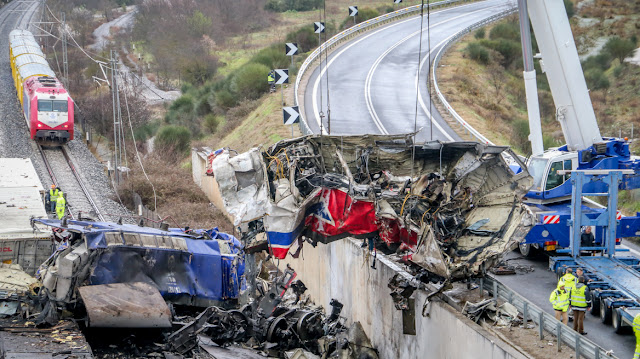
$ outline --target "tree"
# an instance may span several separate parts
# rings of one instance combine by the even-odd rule
[[[620,37],[614,37],[609,39],[605,45],[605,48],[611,55],[619,60],[622,65],[624,60],[624,59],[630,55],[635,49],[635,44],[629,40],[618,38]]]
[[[195,36],[200,37],[210,32],[212,25],[212,20],[208,17],[204,15],[200,10],[196,10],[192,16],[186,20],[189,26],[190,30]]]

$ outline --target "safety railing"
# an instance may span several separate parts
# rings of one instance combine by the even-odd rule
[[[355,25],[335,35],[318,47],[305,59],[298,72],[294,87],[294,102],[296,106],[300,106],[298,98],[298,90],[305,73],[309,68],[312,63],[319,59],[321,54],[350,39],[362,33],[371,29],[408,16],[414,15],[421,11],[422,5],[415,5],[382,15]],[[310,128],[304,115],[304,112],[301,106],[300,114],[301,120],[299,121],[301,133],[305,135],[313,133]],[[468,2],[472,0],[445,0],[434,3],[428,5],[431,9],[450,5],[456,3]]]
[[[562,344],[564,344],[575,351],[575,358],[600,359],[617,357],[556,319],[554,316],[544,311],[517,293],[513,291],[491,276],[486,276],[481,282],[481,289],[485,289],[497,299],[501,299],[515,306],[523,315],[523,320],[526,329],[526,323],[530,320],[538,326],[538,333],[540,340],[544,339],[545,331],[556,336],[556,343],[559,352]]]
[[[436,71],[438,67],[440,59],[450,46],[454,44],[458,40],[465,35],[476,29],[503,18],[513,13],[517,12],[517,8],[511,8],[476,23],[464,29],[450,37],[446,43],[442,46],[433,60],[432,71],[432,76],[436,95],[446,110],[462,127],[465,130],[482,143],[493,145],[493,142],[488,139],[474,128],[455,111],[448,102],[440,90],[437,82]]]

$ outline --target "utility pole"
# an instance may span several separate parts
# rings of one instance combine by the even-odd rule
[[[119,104],[117,70],[117,63],[113,49],[110,53],[111,75],[112,108],[113,113],[114,135],[114,176],[116,185],[119,185],[119,167],[121,159],[120,156],[120,133],[119,129],[120,125],[119,116]]]
[[[63,57],[63,74],[64,84],[67,91],[69,91],[68,67],[67,44],[67,36],[66,23],[65,14],[64,11],[61,15],[62,22],[61,27],[61,37]]]

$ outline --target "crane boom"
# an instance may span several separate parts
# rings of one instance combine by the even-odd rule
[[[542,59],[540,63],[542,71],[546,73],[556,108],[556,118],[560,123],[569,151],[583,150],[602,140],[574,41],[563,0],[529,0],[527,4],[529,15],[541,54]]]

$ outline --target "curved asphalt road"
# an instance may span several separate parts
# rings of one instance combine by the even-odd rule
[[[329,57],[329,95],[331,114],[331,135],[382,134],[395,134],[413,132],[416,116],[416,94],[420,25],[419,16],[392,23],[362,35],[334,50]],[[514,3],[506,0],[487,0],[457,7],[434,11],[430,17],[432,58],[449,37],[469,25],[503,10]],[[524,264],[533,266],[536,271],[522,275],[506,276],[497,279],[548,312],[553,312],[548,300],[549,295],[556,285],[556,275],[548,270],[548,261],[546,257],[534,259],[520,259],[519,253],[515,252],[508,255],[511,264]],[[420,79],[420,100],[418,104],[417,128],[421,129],[415,141],[440,140],[461,140],[447,125],[434,107],[432,111],[434,122],[432,139],[429,118],[429,100],[426,83],[428,67],[427,23],[425,14],[423,34]],[[319,79],[320,67],[316,68],[311,75],[305,91],[304,102],[305,118],[314,133],[320,133],[320,110],[324,115],[322,123],[324,133],[328,133],[327,110],[327,67],[324,61],[322,65],[323,76]],[[585,321],[585,330],[589,333],[587,337],[621,358],[632,358],[636,339],[631,335],[616,335],[611,326],[601,324],[599,318],[588,314]],[[627,244],[632,250],[631,254],[640,257],[640,248],[632,244]]]
[[[416,109],[416,86],[418,82],[418,56],[420,45],[420,17],[416,16],[395,22],[362,35],[334,50],[328,59],[329,68],[325,61],[312,72],[305,91],[304,102],[305,118],[314,133],[320,133],[320,111],[324,114],[322,124],[324,133],[328,133],[327,104],[330,103],[331,117],[331,135],[384,134],[396,134],[413,132],[415,127],[419,132],[415,141],[420,142],[431,140],[453,141],[461,139],[449,127],[434,107],[430,110],[427,82],[429,59],[427,17],[425,13],[423,24],[421,60],[419,81],[420,85],[419,101]],[[434,11],[430,15],[431,59],[451,35],[468,26],[512,6],[508,0],[488,0]],[[433,134],[429,118],[429,112],[434,117]],[[327,72],[329,80],[329,96],[327,99]],[[319,77],[321,67],[323,76]]]

